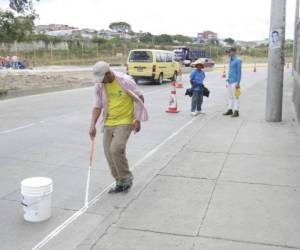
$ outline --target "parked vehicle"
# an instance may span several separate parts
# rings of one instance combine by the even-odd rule
[[[187,67],[191,65],[191,63],[198,59],[199,58],[203,58],[207,57],[207,52],[203,50],[198,49],[194,49],[183,46],[177,46],[179,47],[174,47],[176,48],[172,51],[175,53],[175,57],[176,61],[180,62]]]
[[[11,64],[11,68],[16,69],[26,69],[27,68],[26,64],[22,61],[20,60],[18,60],[16,61]]]
[[[16,56],[12,58],[8,56],[9,57],[3,58],[5,57],[0,57],[0,68],[4,68],[19,69],[25,69],[27,68],[27,64],[23,61],[18,59]]]
[[[137,49],[135,50],[131,50],[128,57],[127,64],[127,73],[133,77],[137,82],[141,79],[149,80],[157,82],[158,84],[162,84],[164,79],[176,80],[178,73],[180,70],[180,66],[178,62],[174,58],[174,53],[171,51],[162,50],[142,49]]]
[[[5,58],[0,56],[0,68],[4,67],[5,65]]]

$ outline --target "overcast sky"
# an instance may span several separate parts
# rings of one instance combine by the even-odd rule
[[[154,34],[181,34],[191,36],[196,36],[198,32],[205,30],[211,30],[217,32],[220,38],[232,37],[237,40],[261,40],[268,37],[269,27],[271,0],[180,0],[153,0],[149,1],[135,0],[86,0],[82,1],[68,0],[41,0],[35,3],[35,7],[40,17],[36,24],[62,23],[82,28],[107,29],[111,22],[124,21],[129,23],[134,31],[140,31],[140,30]],[[287,0],[287,15],[286,38],[292,38],[295,12],[295,0]],[[0,0],[0,7],[4,8],[8,6],[8,0]]]

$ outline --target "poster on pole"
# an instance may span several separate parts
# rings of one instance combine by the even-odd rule
[[[270,32],[270,36],[269,40],[270,44],[270,48],[273,49],[280,48],[281,46],[281,30],[280,30],[276,29],[278,30],[273,30]]]

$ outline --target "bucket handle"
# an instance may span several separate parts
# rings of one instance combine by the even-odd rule
[[[23,202],[21,202],[21,205],[26,207],[30,206],[28,205]]]
[[[45,193],[46,195],[46,192],[44,192],[41,199],[38,200],[30,204],[27,204],[22,201],[21,204],[21,205],[25,207],[29,207],[38,203],[46,197]]]

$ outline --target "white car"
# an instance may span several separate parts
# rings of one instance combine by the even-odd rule
[[[191,64],[192,68],[193,67],[198,63],[200,63],[204,64],[205,69],[206,68],[213,68],[215,64],[215,60],[214,62],[211,58],[200,58],[198,59],[192,63]]]

